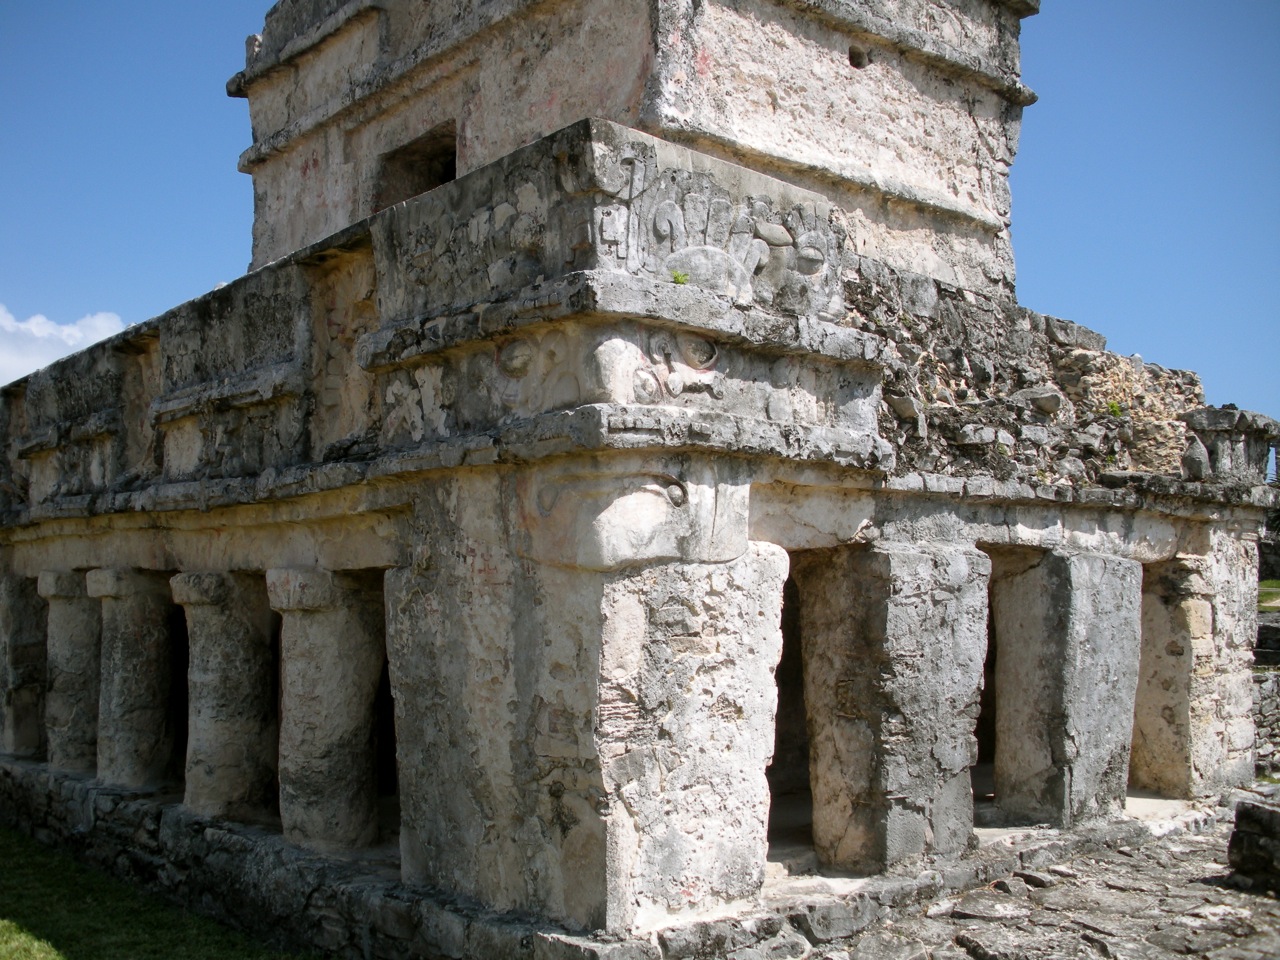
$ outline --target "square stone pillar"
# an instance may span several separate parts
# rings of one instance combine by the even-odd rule
[[[158,786],[171,774],[175,733],[170,716],[172,639],[171,630],[172,603],[167,574],[129,569],[98,569],[86,574],[87,594],[101,599],[102,645],[97,774],[103,782],[137,789]]]
[[[38,757],[43,755],[45,747],[43,715],[47,675],[47,604],[37,593],[37,580],[4,574],[0,579],[0,752],[22,757]]]
[[[42,571],[37,579],[37,593],[47,601],[47,689],[45,701],[45,723],[48,763],[54,769],[92,775],[96,771],[101,670],[100,655],[101,621],[101,602],[87,594],[85,574],[71,571]]]
[[[357,578],[313,568],[269,570],[266,576],[270,605],[283,616],[281,639],[281,705],[279,751],[280,812],[285,838],[319,850],[337,850],[368,846],[379,838],[374,729],[374,703],[384,658],[383,613],[379,596]]]
[[[1223,530],[1200,531],[1191,545],[1204,549],[1203,554],[1183,553],[1172,560],[1145,568],[1141,668],[1135,715],[1130,781],[1133,786],[1178,798],[1205,796],[1250,783],[1254,775],[1254,728],[1252,712],[1252,648],[1256,637],[1257,557],[1255,546]]]
[[[955,853],[966,848],[974,825],[970,768],[976,759],[975,735],[986,642],[989,558],[970,546],[881,543],[865,546],[798,554],[793,572],[800,600],[800,632],[810,736],[810,782],[813,793],[813,830],[816,853],[824,864],[841,869],[874,872],[933,853]]]
[[[188,737],[184,784],[184,804],[204,816],[231,816],[258,812],[273,807],[277,760],[278,728],[275,666],[272,648],[272,618],[265,582],[261,576],[230,573],[182,573],[170,579],[173,600],[185,608],[190,654],[188,677]]]
[[[1111,556],[1056,552],[1044,554],[1032,567],[1004,576],[998,567],[992,585],[993,625],[997,647],[995,791],[997,805],[1011,816],[1067,827],[1084,818],[1121,815],[1126,793],[1140,650],[1142,570],[1137,562]]]
[[[388,646],[401,762],[402,862],[404,877],[476,899],[497,910],[527,910],[577,928],[625,931],[670,923],[672,917],[754,897],[764,880],[769,796],[765,772],[772,751],[781,604],[788,557],[779,547],[745,541],[745,490],[720,484],[695,462],[575,463],[513,477],[477,473],[444,480],[420,499],[420,562],[387,573]]]

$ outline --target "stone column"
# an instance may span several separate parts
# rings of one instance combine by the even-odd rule
[[[87,594],[84,574],[70,571],[45,571],[38,574],[37,591],[47,602],[47,672],[48,686],[45,702],[45,722],[48,763],[54,769],[91,775],[96,771],[100,677],[101,603]]]
[[[772,752],[782,588],[788,563],[784,550],[746,540],[746,486],[716,477],[733,464],[638,458],[549,466],[506,477],[495,472],[457,475],[425,489],[419,503],[420,563],[386,574],[388,643],[401,763],[402,861],[404,877],[475,898],[497,909],[529,910],[581,928],[624,931],[652,916],[667,917],[754,897],[764,880],[769,799],[765,770]]]
[[[366,846],[378,840],[378,821],[373,708],[385,650],[380,598],[357,579],[319,569],[277,569],[266,572],[270,606],[283,615],[281,660],[282,686],[279,751],[280,813],[285,837],[292,842],[332,850]]]
[[[793,575],[798,587],[806,704],[809,720],[814,846],[822,863],[841,869],[874,872],[933,853],[957,853],[966,847],[974,825],[970,768],[976,758],[975,725],[978,713],[986,641],[989,558],[970,546],[879,543],[798,555]]]
[[[42,756],[45,745],[43,714],[47,675],[47,604],[37,593],[37,583],[34,579],[9,575],[0,576],[0,752],[23,757]]]
[[[1141,668],[1134,727],[1131,784],[1166,796],[1188,798],[1219,793],[1228,788],[1251,783],[1254,771],[1254,726],[1252,714],[1252,649],[1256,637],[1257,555],[1253,544],[1226,529],[1198,529],[1185,537],[1198,553],[1187,552],[1145,569]]]
[[[88,572],[86,580],[89,596],[101,598],[102,636],[101,691],[99,706],[98,777],[105,782],[137,789],[159,785],[171,770],[175,731],[171,727],[170,714],[172,640],[170,630],[171,599],[167,574],[128,569],[101,569]]]
[[[275,668],[272,649],[272,614],[263,577],[246,574],[218,573],[182,573],[170,579],[173,600],[185,608],[190,650],[188,677],[189,718],[184,804],[204,816],[234,816],[270,808],[274,800],[278,735]]]
[[[1118,816],[1123,810],[1127,783],[1140,649],[1142,570],[1138,562],[1109,556],[1052,551],[1029,568],[1004,576],[998,566],[992,588],[993,625],[997,647],[995,789],[997,806],[1014,817],[1066,826],[1093,816]]]

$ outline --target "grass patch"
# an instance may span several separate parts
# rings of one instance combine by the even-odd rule
[[[133,888],[12,831],[0,829],[0,957],[4,960],[297,960],[296,956],[263,949],[244,936]]]
[[[1280,580],[1273,579],[1260,581],[1258,599],[1259,609],[1262,609],[1264,604],[1273,604],[1280,603]]]

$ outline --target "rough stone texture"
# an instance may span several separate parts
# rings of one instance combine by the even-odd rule
[[[768,897],[738,917],[706,917],[631,940],[567,933],[519,916],[496,914],[430,889],[397,881],[375,862],[323,857],[256,828],[196,816],[179,804],[51,771],[42,765],[0,759],[0,822],[70,848],[83,858],[190,907],[232,922],[272,945],[320,950],[337,957],[454,958],[532,957],[536,960],[690,960],[714,957],[866,957],[874,947],[914,940],[928,945],[937,957],[962,934],[982,941],[1001,936],[1036,958],[1070,956],[1062,944],[1097,944],[1099,922],[1130,924],[1101,934],[1117,945],[1139,949],[1153,935],[1182,954],[1233,944],[1259,948],[1238,956],[1262,960],[1280,921],[1272,901],[1224,885],[1227,831],[1202,812],[1148,825],[1131,821],[1073,833],[1043,831],[980,850],[943,872],[859,880],[842,894],[815,891]],[[1004,922],[951,919],[954,907],[970,890],[1001,887],[1012,909],[1035,916],[1009,931]],[[1019,878],[1034,880],[1025,894],[1012,882]]]
[[[228,91],[248,98],[255,140],[240,162],[255,177],[255,268],[336,231],[384,206],[387,161],[424,140],[440,142],[462,175],[582,117],[600,115],[765,171],[807,181],[849,209],[862,252],[971,289],[1012,290],[1008,173],[1016,148],[1022,106],[1035,99],[1017,80],[1019,17],[1027,13],[1002,4],[970,3],[957,10],[915,0],[882,0],[855,6],[826,0],[803,9],[770,0],[724,0],[695,4],[641,0],[475,3],[449,5],[308,1],[274,6]]]
[[[775,696],[772,671],[780,653],[779,610],[787,559],[776,546],[740,544],[740,556],[718,563],[662,563],[669,551],[714,555],[723,544],[689,542],[702,514],[731,522],[721,494],[675,480],[697,468],[669,461],[566,476],[558,471],[505,480],[496,475],[463,479],[432,490],[420,521],[436,548],[429,563],[388,573],[389,649],[402,749],[402,849],[406,877],[461,891],[504,909],[533,909],[579,927],[615,930],[652,926],[689,909],[751,897],[762,880],[768,795],[764,774],[770,752]],[[542,514],[527,525],[533,543],[512,542],[512,507]],[[557,514],[567,508],[593,523],[578,531]]]
[[[1011,573],[997,567],[993,574],[992,621],[998,653],[995,680],[998,703],[995,763],[996,804],[1009,814],[1067,825],[1082,819],[1118,813],[1123,805],[1128,770],[1140,637],[1140,598],[1141,569],[1137,563],[1112,557],[1054,552],[1034,559],[1031,568]]]
[[[97,725],[97,776],[105,782],[132,788],[155,786],[173,772],[176,732],[170,707],[172,676],[173,638],[171,633],[172,605],[167,575],[127,569],[100,569],[90,571],[85,577],[88,596],[101,598],[101,678]]]
[[[37,581],[31,578],[0,576],[0,752],[22,757],[43,757],[45,748],[44,706],[47,687],[47,604],[37,593]]]
[[[1037,9],[1029,0],[774,2],[281,0],[233,87],[251,98],[259,270],[0,390],[0,577],[35,580],[47,603],[46,765],[4,760],[6,800],[26,824],[219,911],[351,954],[632,958],[783,955],[879,947],[850,942],[883,912],[949,891],[1033,869],[1092,835],[1081,819],[1117,815],[1128,768],[1167,791],[1199,797],[1249,782],[1255,760],[1250,677],[1259,527],[1278,497],[1263,476],[1275,422],[1229,408],[1205,408],[1197,378],[1108,353],[1100,334],[1020,308],[1012,298],[1005,177],[1025,90],[1017,82],[1017,19]],[[770,847],[768,765],[776,738],[790,753],[791,787],[817,797],[819,845],[844,858],[840,804],[871,842],[867,878],[805,876],[817,854]],[[996,780],[1011,812],[1072,824],[1073,834],[1032,829],[1033,850],[993,845],[966,859],[983,650],[993,651]],[[774,722],[782,623],[805,643],[805,608],[846,686],[814,665],[783,683],[789,718]],[[272,715],[267,604],[280,611],[279,834],[264,807]],[[809,752],[794,727],[807,693],[810,733],[839,729],[863,752]],[[108,781],[148,783],[167,794],[86,783],[57,770],[94,772]],[[190,615],[193,662],[184,666],[186,619],[171,616],[170,582]],[[217,820],[168,803],[186,758],[188,801]],[[399,805],[400,849],[372,845]],[[623,117],[649,134],[582,114]]]
[[[97,765],[98,719],[99,709],[101,615],[99,602],[87,595],[84,574],[56,571],[42,571],[37,582],[38,594],[47,601],[47,653],[48,687],[45,698],[45,723],[49,766],[57,770],[93,774]]]
[[[1264,580],[1280,580],[1280,509],[1268,512],[1264,533],[1259,542],[1260,564],[1260,578]],[[1273,481],[1271,485],[1276,486],[1280,481]]]
[[[385,652],[379,591],[365,579],[318,569],[271,569],[265,578],[271,607],[282,614],[279,767],[279,805],[284,834],[287,840],[321,850],[338,850],[369,845],[377,840],[379,827],[374,749],[374,701]],[[440,776],[439,768],[425,771],[430,777]]]
[[[191,573],[174,576],[170,582],[174,602],[184,607],[190,647],[190,664],[188,673],[189,725],[184,784],[184,803],[197,815],[241,817],[272,808],[278,751],[277,664],[273,662],[271,613],[263,578],[244,574]]]
[[[1253,716],[1256,736],[1255,767],[1256,775],[1260,777],[1273,775],[1280,771],[1280,669],[1259,667],[1253,671]]]
[[[1280,888],[1280,804],[1261,800],[1242,800],[1236,805],[1234,826],[1228,851],[1230,864],[1234,870],[1273,892]]]
[[[794,573],[798,586],[806,700],[809,716],[814,845],[824,865],[872,873],[934,853],[956,853],[968,844],[974,822],[969,768],[976,759],[974,734],[986,641],[988,558],[977,550],[939,544],[926,547],[882,542],[869,547],[801,554]],[[854,598],[845,592],[857,583]]]

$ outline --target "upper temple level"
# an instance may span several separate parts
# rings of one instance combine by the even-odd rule
[[[1017,146],[1022,108],[1035,98],[1019,81],[1019,20],[1038,10],[1039,0],[455,0],[280,0],[267,15],[262,34],[249,39],[245,69],[229,81],[228,92],[249,99],[254,143],[241,157],[241,169],[255,177],[254,268],[276,260],[389,206],[480,167],[585,116],[607,118],[819,192],[851,213],[859,255],[997,297],[1013,295],[1008,174]]]

